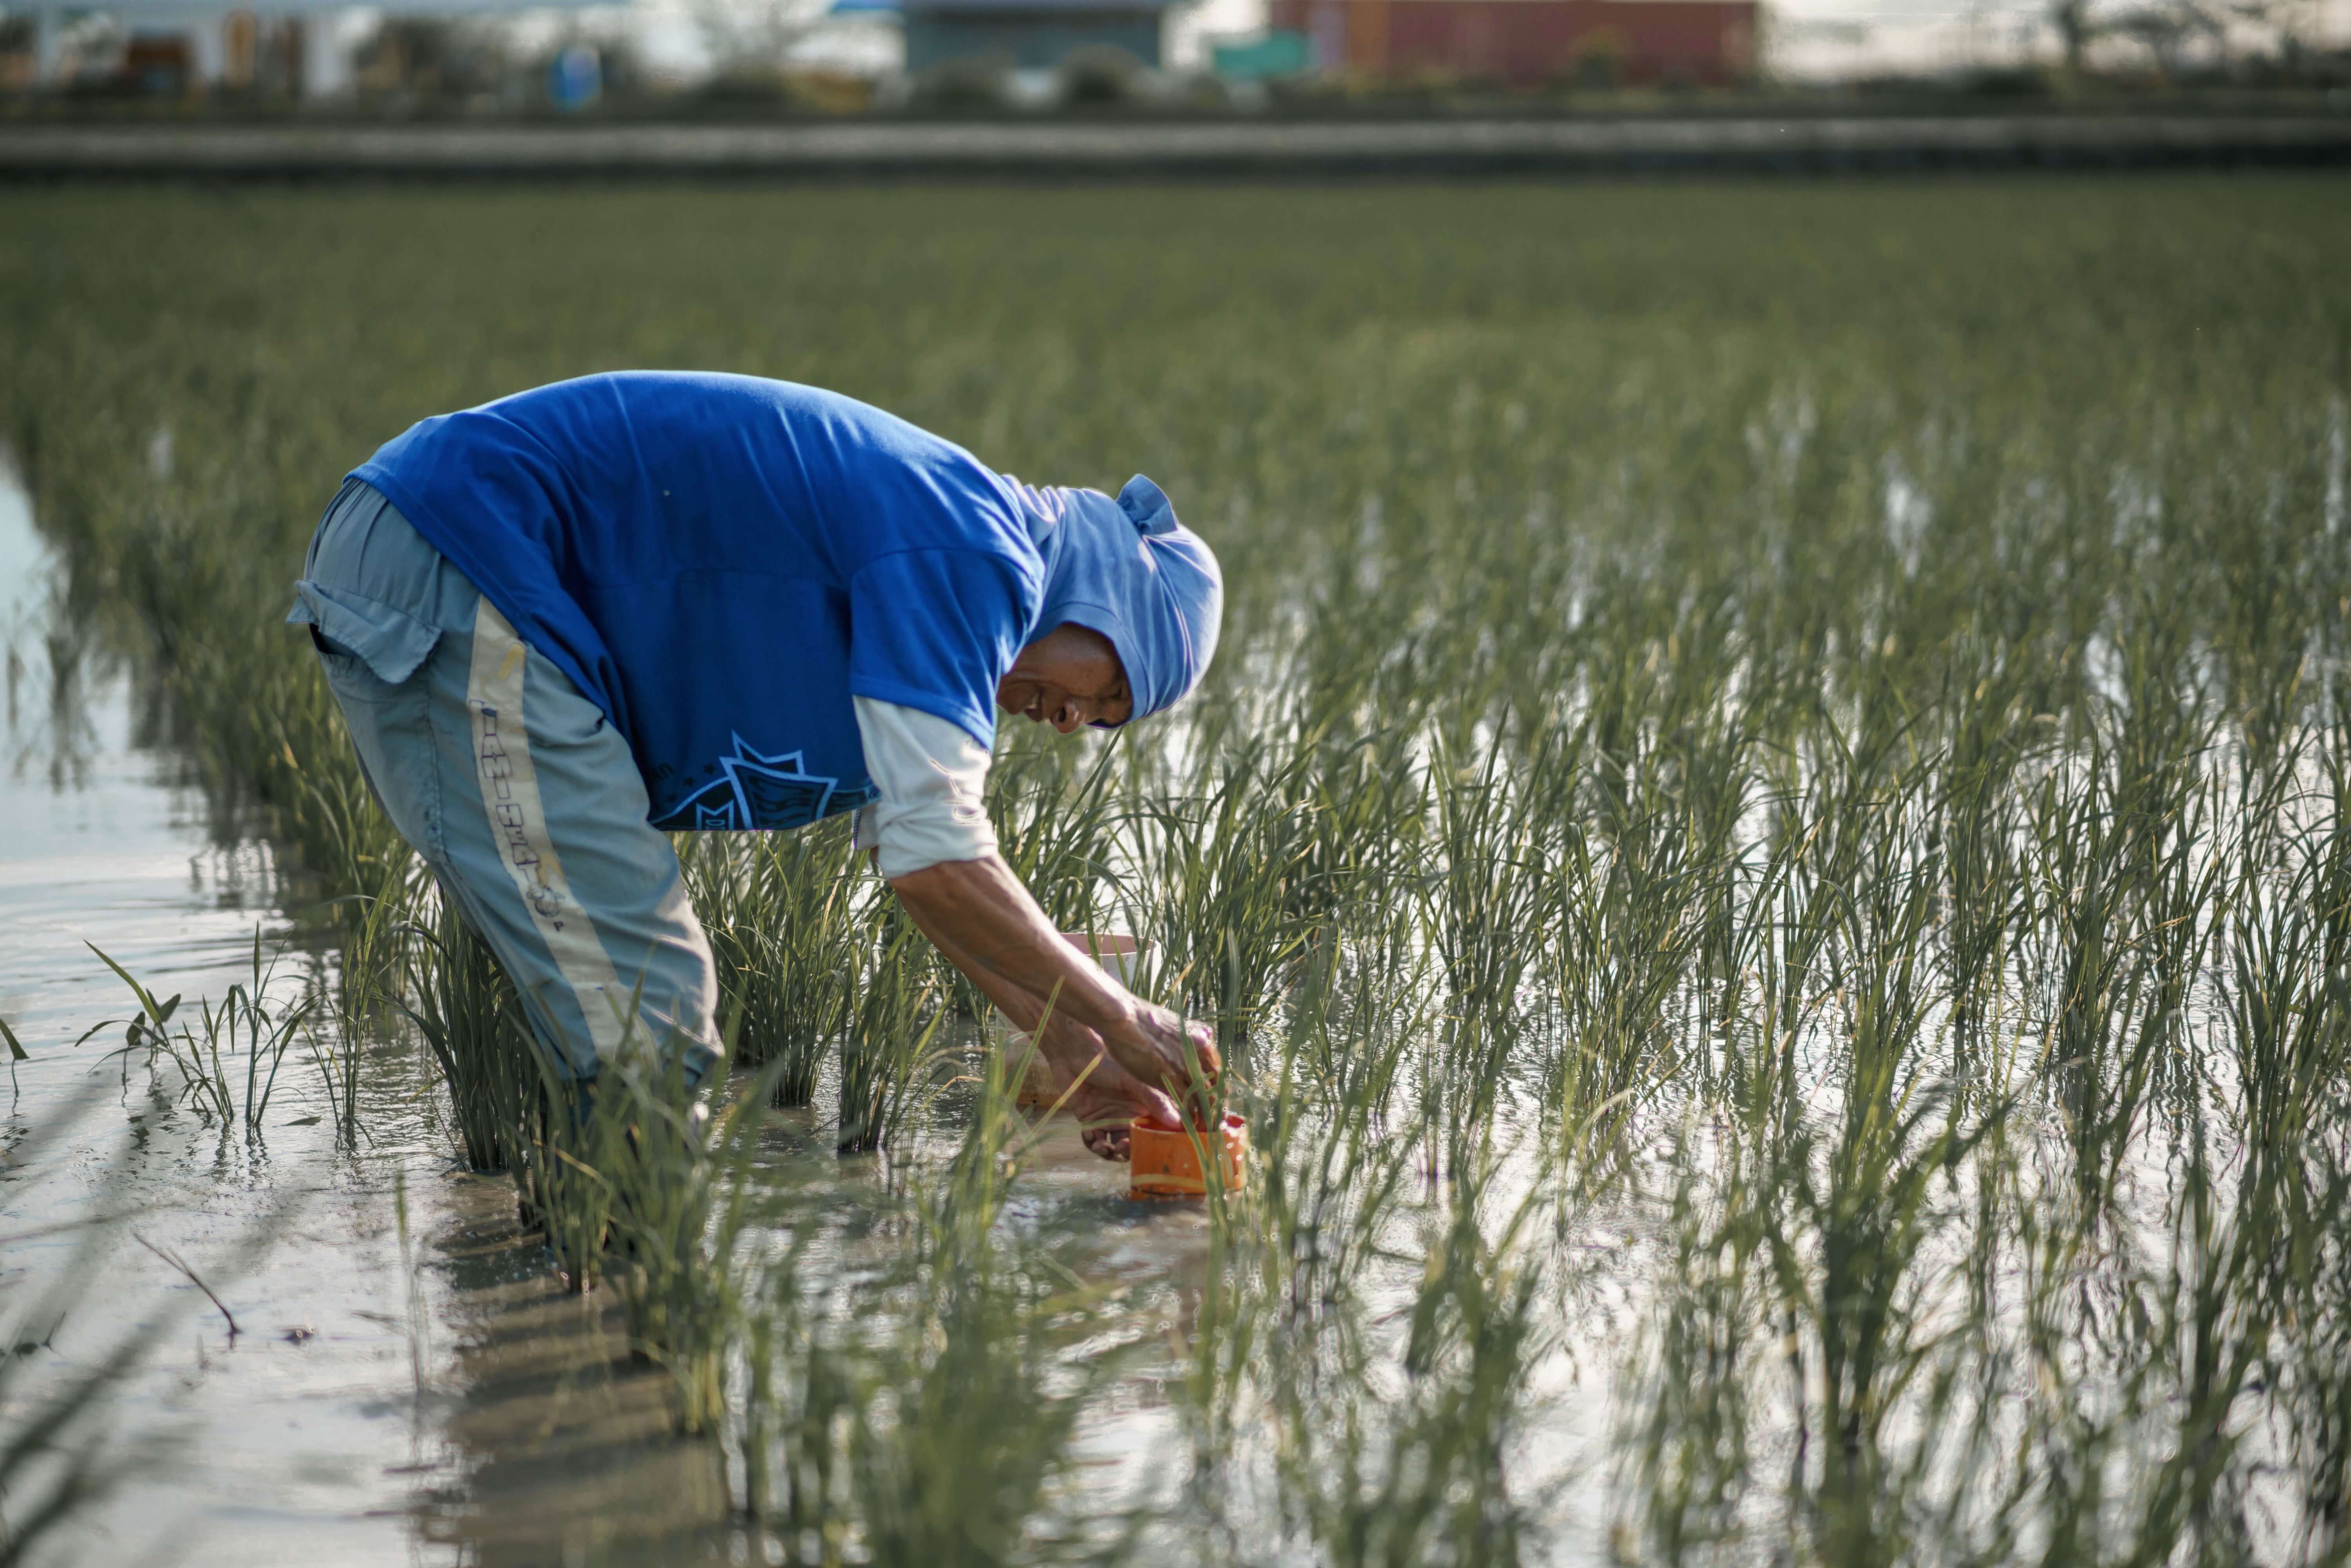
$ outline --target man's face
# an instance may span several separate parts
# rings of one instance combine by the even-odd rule
[[[1049,723],[1064,735],[1092,723],[1123,724],[1132,715],[1132,698],[1123,667],[1109,640],[1090,629],[1066,623],[1024,647],[997,689],[998,706],[1036,722]]]

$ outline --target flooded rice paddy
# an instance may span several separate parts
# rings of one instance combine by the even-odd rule
[[[41,510],[5,512],[13,619],[0,1012],[23,1039],[0,1209],[0,1516],[37,1534],[31,1560],[1104,1563],[2321,1564],[2351,1556],[2351,286],[2339,180],[1155,191],[1148,246],[1088,191],[23,193],[0,222],[0,422]],[[1033,478],[1160,481],[1227,563],[1225,649],[1201,701],[1134,736],[1004,740],[989,796],[1006,852],[1061,925],[1146,937],[1145,989],[1218,1028],[1255,1153],[1238,1198],[1145,1208],[1063,1128],[1030,1128],[988,1067],[974,1008],[831,832],[695,839],[687,875],[741,1033],[716,1157],[668,1158],[650,1098],[564,1142],[496,1070],[513,1011],[370,804],[308,652],[276,622],[332,478],[415,417],[624,362],[737,370],[841,387]],[[254,1019],[294,1031],[271,1092],[188,1057],[202,1014],[248,979],[256,937],[277,976]],[[181,1008],[161,1046],[89,942]]]

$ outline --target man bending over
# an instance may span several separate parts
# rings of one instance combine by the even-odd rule
[[[1171,1098],[1219,1068],[1208,1030],[1133,996],[1060,936],[1000,857],[981,800],[998,706],[1066,733],[1165,711],[1196,686],[1215,651],[1223,595],[1217,561],[1150,480],[1136,476],[1119,494],[1024,485],[885,412],[814,388],[735,375],[626,371],[564,382],[415,424],[350,475],[318,530],[289,621],[308,626],[376,797],[515,981],[537,1035],[567,1081],[590,1082],[630,1030],[677,1045],[695,1081],[718,1060],[716,972],[665,831],[797,829],[847,810],[916,926],[1024,1030],[1052,1011],[1040,1047],[1049,1082],[1090,1123],[1177,1117]],[[1096,1125],[1086,1138],[1106,1158],[1124,1155],[1123,1131]]]

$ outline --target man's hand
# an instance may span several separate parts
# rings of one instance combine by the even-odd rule
[[[1059,1107],[1080,1122],[1085,1145],[1104,1159],[1123,1161],[1129,1157],[1128,1124],[1139,1112],[1163,1122],[1177,1115],[1175,1102],[1161,1092],[1144,1085],[1113,1061],[1092,1032],[1071,1024],[1069,1034],[1049,1029],[1048,1036],[1084,1036],[1088,1043],[1074,1056],[1038,1047],[1022,1090],[1024,1102],[1040,1108]]]
[[[1175,1122],[1175,1104],[1190,1099],[1196,1085],[1212,1085],[1221,1066],[1209,1030],[1134,996],[1061,937],[999,856],[973,861],[942,862],[896,879],[891,884],[919,929],[1022,1030],[1033,1032],[1050,1009],[1040,1049],[1067,1084],[1095,1056],[1107,1053],[1085,1082],[1138,1113]]]
[[[1188,1021],[1166,1008],[1136,998],[1123,1030],[1103,1032],[1103,1044],[1137,1079],[1169,1085],[1178,1098],[1188,1098],[1192,1087],[1190,1063],[1200,1061],[1203,1087],[1212,1085],[1220,1062],[1211,1030],[1205,1024]]]

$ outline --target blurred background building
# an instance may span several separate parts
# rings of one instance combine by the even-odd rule
[[[1018,110],[1111,99],[1213,107],[1409,92],[1529,96],[1738,88],[1757,82],[1975,81],[1990,90],[2043,91],[2062,78],[2351,87],[2351,0],[641,0],[620,5],[561,0],[396,0],[363,6],[303,0],[0,0],[0,113],[37,101],[135,99],[193,105],[351,102],[389,112],[557,112],[631,107],[632,112],[843,111],[910,101]]]
[[[998,58],[1019,69],[1054,69],[1081,51],[1119,50],[1146,69],[1162,67],[1165,20],[1177,0],[902,0],[905,71],[916,75],[952,61]]]
[[[87,98],[184,99],[213,96],[265,102],[343,98],[365,89],[438,92],[444,85],[502,89],[515,70],[511,33],[517,22],[545,30],[552,19],[586,10],[583,0],[397,0],[365,7],[298,0],[109,0],[103,6],[45,4],[12,13],[0,28],[0,56],[16,68],[0,68],[0,84],[43,88]],[[569,81],[560,78],[563,49],[546,63],[559,79],[528,84],[559,100],[568,89],[576,99],[582,86],[580,54],[572,52]]]

